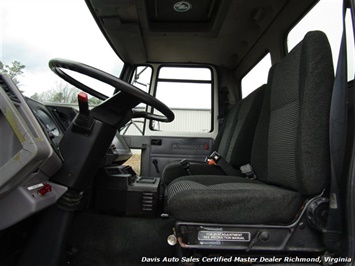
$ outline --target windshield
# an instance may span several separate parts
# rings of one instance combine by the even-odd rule
[[[0,52],[0,71],[10,74],[18,85],[20,90],[27,96],[43,102],[66,103],[75,103],[78,90],[54,74],[48,67],[48,61],[53,58],[65,58],[93,66],[116,76],[120,75],[123,63],[110,46],[99,29],[85,2],[81,0],[52,0],[48,1],[38,0],[0,0],[1,47]],[[114,88],[93,82],[89,79],[79,80],[106,95],[112,95]],[[93,97],[88,99],[92,105],[99,102]]]

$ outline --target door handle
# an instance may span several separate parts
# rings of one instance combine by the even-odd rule
[[[160,146],[162,145],[162,140],[160,139],[152,139],[151,141],[151,145],[155,145]]]

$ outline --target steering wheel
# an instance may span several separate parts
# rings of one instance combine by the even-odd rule
[[[124,98],[125,106],[127,105],[127,95],[132,103],[132,108],[140,103],[144,103],[154,108],[163,114],[161,115],[154,114],[145,111],[141,112],[133,111],[133,117],[137,118],[141,117],[162,122],[170,122],[174,120],[174,113],[163,103],[149,94],[118,78],[101,70],[95,68],[82,63],[65,59],[56,58],[49,61],[49,68],[57,75],[74,86],[102,100],[110,99],[119,98],[122,93],[126,94]],[[120,91],[111,96],[110,98],[103,94],[89,87],[78,81],[63,71],[62,69],[68,69],[101,81],[112,86]],[[104,106],[106,102],[102,104]]]

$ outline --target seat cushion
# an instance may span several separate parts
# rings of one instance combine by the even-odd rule
[[[299,193],[274,186],[265,184],[259,181],[246,179],[242,177],[222,176],[200,176],[190,176],[178,178],[168,186],[168,211],[178,220],[182,221],[212,223],[245,224],[278,224],[282,223],[286,224],[291,222],[295,219],[295,215],[301,207],[306,198]]]

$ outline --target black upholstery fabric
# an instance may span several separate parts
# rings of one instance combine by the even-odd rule
[[[289,55],[279,63],[273,66],[269,75],[268,88],[266,92],[259,123],[256,130],[251,161],[259,180],[295,190],[306,195],[314,195],[320,193],[328,183],[330,170],[329,166],[330,160],[328,138],[329,140],[329,115],[331,94],[334,77],[330,47],[326,37],[323,32],[310,32],[305,37],[303,41],[293,49]]]
[[[178,220],[193,222],[236,223],[255,224],[262,223],[266,224],[285,223],[291,222],[295,217],[305,198],[301,194],[274,186],[270,186],[255,180],[249,180],[242,177],[220,176],[191,176],[183,181],[180,178],[170,184],[168,188],[168,211],[174,214]]]
[[[231,140],[229,147],[230,147],[226,158],[230,163],[234,167],[238,169],[241,166],[247,164],[251,162],[251,154],[255,131],[258,121],[260,114],[265,90],[267,86],[264,85],[252,92],[252,93],[242,100],[242,104],[240,110],[238,114],[236,127]]]
[[[235,168],[238,169],[242,165],[250,163],[252,146],[255,130],[260,113],[260,109],[262,104],[264,92],[266,86],[263,85],[237,104],[231,108],[216,139],[214,150],[218,152],[221,156]],[[173,180],[181,176],[187,175],[186,170],[179,164],[181,163],[175,161],[168,164],[163,171],[163,182],[166,186]],[[190,165],[191,175],[222,175],[225,173],[217,166],[212,166],[202,163],[199,164],[191,162]]]
[[[310,32],[305,37],[303,41],[295,47],[293,51],[280,62],[271,68],[253,144],[251,159],[258,181],[245,179],[240,177],[214,176],[197,176],[181,177],[172,182],[168,187],[168,209],[177,220],[193,222],[264,224],[272,224],[289,223],[295,218],[305,199],[318,194],[326,188],[329,178],[329,162],[328,125],[331,94],[334,75],[329,44],[324,33],[320,32]]]
[[[227,160],[226,156],[227,156],[229,148],[229,146],[237,121],[236,116],[237,118],[241,105],[240,103],[236,104],[236,105],[232,106],[225,118],[224,122],[222,126],[221,130],[216,138],[218,142],[214,144],[212,148],[213,148],[213,150],[220,152],[218,153]]]
[[[298,190],[302,193],[309,195],[319,194],[324,188],[328,186],[330,178],[330,159],[329,136],[329,116],[331,99],[334,80],[334,73],[331,54],[331,49],[325,34],[317,33],[311,33],[306,37],[307,42],[304,42],[301,62],[306,62],[301,69],[300,73],[301,77],[301,82],[300,86],[301,90],[301,100],[302,106],[300,114],[300,122],[296,146],[297,166],[298,174],[302,177],[298,185]],[[317,45],[311,45],[312,42],[317,42]]]

